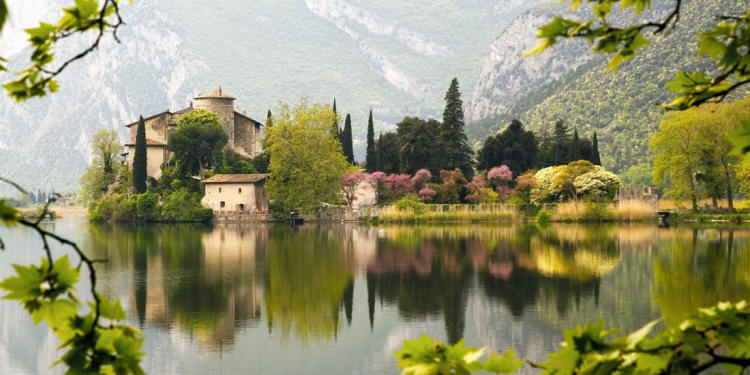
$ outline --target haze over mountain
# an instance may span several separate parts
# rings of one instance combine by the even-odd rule
[[[212,2],[138,0],[121,8],[127,25],[119,31],[120,45],[108,39],[99,50],[81,62],[72,65],[60,78],[61,89],[57,94],[17,104],[4,95],[0,99],[0,175],[8,176],[33,189],[40,187],[66,191],[76,191],[78,180],[90,158],[90,136],[101,128],[116,129],[125,139],[125,124],[166,109],[183,109],[196,94],[219,88],[237,97],[236,104],[257,120],[265,123],[265,113],[280,101],[297,102],[302,97],[329,104],[336,96],[339,114],[352,113],[357,159],[363,159],[367,112],[374,109],[378,132],[388,129],[405,115],[442,117],[443,96],[453,76],[459,77],[467,100],[489,45],[512,19],[537,2],[520,0],[420,1],[407,2],[360,0],[253,1],[223,0]],[[67,0],[9,0],[11,21],[0,39],[0,55],[12,59],[11,67],[22,67],[29,52],[24,48],[27,37],[21,30],[41,20],[54,21]],[[64,45],[57,55],[58,61],[84,46],[83,40]],[[12,77],[1,75],[3,82]]]
[[[522,120],[526,127],[542,134],[559,118],[586,137],[597,130],[604,166],[619,171],[649,159],[647,148],[648,136],[657,128],[660,111],[656,106],[670,98],[664,86],[677,69],[691,70],[710,68],[706,59],[689,59],[698,52],[691,36],[713,19],[704,14],[721,14],[737,6],[736,1],[724,0],[685,1],[680,25],[674,32],[658,39],[658,43],[640,50],[637,60],[623,64],[616,74],[605,72],[605,57],[588,52],[590,47],[581,41],[563,42],[539,56],[523,59],[522,54],[536,44],[536,29],[557,14],[571,15],[568,3],[514,0],[459,0],[398,2],[394,0],[302,0],[289,2],[224,0],[214,2],[138,0],[122,8],[127,25],[119,32],[121,44],[108,39],[98,51],[68,69],[60,78],[61,88],[59,93],[17,105],[5,95],[0,96],[0,175],[11,177],[28,187],[73,191],[89,160],[91,135],[101,128],[116,129],[125,139],[125,124],[166,109],[184,109],[195,95],[220,88],[237,97],[236,105],[263,123],[268,109],[273,109],[279,101],[296,102],[303,97],[329,104],[336,96],[339,114],[352,113],[355,156],[363,161],[367,112],[373,108],[377,132],[388,131],[406,115],[442,118],[443,97],[452,77],[458,77],[463,92],[469,138],[476,146],[487,136],[503,129],[514,117]],[[11,22],[0,38],[0,56],[12,58],[11,68],[25,65],[25,34],[20,30],[42,20],[53,20],[68,0],[10,0]],[[672,2],[655,2],[645,17],[662,18]],[[62,46],[58,60],[82,48],[84,40]],[[632,12],[616,15],[618,22],[632,21]]]

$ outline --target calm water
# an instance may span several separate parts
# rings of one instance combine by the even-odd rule
[[[397,374],[393,352],[401,347],[402,341],[426,333],[452,342],[464,336],[468,344],[503,351],[514,346],[519,356],[542,362],[562,339],[562,328],[601,317],[624,330],[632,330],[660,316],[668,323],[679,322],[685,313],[724,300],[750,299],[750,254],[747,229],[668,229],[651,226],[594,226],[564,225],[541,228],[533,226],[362,227],[354,225],[327,225],[298,227],[231,225],[212,227],[189,225],[116,226],[88,224],[84,218],[69,217],[47,225],[53,230],[75,240],[94,258],[109,260],[98,266],[103,294],[121,299],[129,314],[130,323],[142,328],[146,336],[144,368],[151,374],[257,373],[262,374]],[[43,325],[36,328],[20,306],[8,301],[0,301],[0,374],[60,373],[62,369],[49,367],[58,357],[56,340]],[[9,249],[0,254],[0,278],[12,273],[11,263],[37,263],[42,255],[38,239],[25,228],[0,229],[0,235]]]

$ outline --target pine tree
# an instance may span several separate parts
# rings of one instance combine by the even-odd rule
[[[592,151],[590,160],[594,165],[598,165],[601,166],[601,161],[599,152],[598,148],[598,144],[597,135],[595,131],[593,135],[592,146]]]
[[[343,139],[342,146],[344,155],[349,163],[349,164],[354,165],[355,163],[353,151],[352,126],[350,114],[346,114],[345,123],[342,139]]]
[[[581,160],[582,156],[580,142],[577,130],[574,130],[574,134],[570,145],[568,159],[570,163],[576,161]]]
[[[270,108],[267,113],[267,118],[266,122],[265,127],[268,128],[273,126],[272,119],[272,114],[270,110]]]
[[[372,110],[370,110],[368,122],[367,135],[366,162],[366,171],[371,174],[377,170],[377,157],[375,145],[374,134],[374,127],[372,114]]]
[[[468,142],[464,127],[464,115],[462,107],[462,102],[457,79],[453,78],[449,88],[445,96],[446,104],[439,136],[439,145],[443,156],[440,165],[442,170],[452,170],[459,167],[468,180],[473,177],[473,150],[468,146]]]
[[[141,115],[138,125],[135,142],[135,150],[133,160],[133,173],[132,171],[134,189],[136,194],[140,194],[146,192],[147,188],[146,182],[148,177],[147,174],[147,148],[144,118]]]
[[[333,111],[334,117],[332,126],[331,133],[335,139],[341,142],[341,133],[339,128],[337,111],[336,104],[336,100],[334,97],[333,106]]]

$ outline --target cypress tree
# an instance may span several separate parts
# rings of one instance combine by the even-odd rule
[[[136,195],[146,192],[147,188],[146,182],[147,180],[147,147],[145,129],[145,124],[142,116],[141,115],[138,125],[135,142],[135,150],[133,160],[133,184]]]
[[[592,164],[601,166],[601,161],[599,152],[598,148],[598,144],[597,135],[595,131],[593,135],[592,146],[592,151],[590,160]]]
[[[352,127],[350,114],[346,114],[345,123],[343,134],[343,143],[342,141],[343,151],[344,155],[349,163],[353,165],[355,164],[353,150]]]
[[[368,122],[367,135],[366,162],[366,171],[371,174],[377,170],[377,158],[375,146],[374,133],[374,127],[372,114],[372,110],[370,110]]]
[[[267,118],[266,122],[265,127],[271,127],[273,126],[272,119],[272,114],[270,110],[270,108],[267,113]]]
[[[574,130],[574,134],[570,145],[568,158],[569,162],[579,161],[582,157],[579,137],[577,131],[578,130]]]
[[[558,120],[555,125],[553,133],[553,154],[551,159],[552,165],[561,165],[566,164],[571,160],[568,160],[570,139],[569,134],[569,129],[564,124],[563,120]]]
[[[453,78],[449,88],[445,95],[446,105],[443,116],[443,122],[441,126],[439,137],[439,145],[441,149],[443,157],[440,169],[445,170],[452,170],[459,167],[468,180],[473,177],[473,151],[468,145],[468,140],[464,128],[464,115],[462,107],[463,105],[457,79]]]
[[[339,128],[336,104],[336,100],[334,97],[333,106],[333,113],[334,115],[331,133],[335,139],[339,141],[341,144],[341,136]]]

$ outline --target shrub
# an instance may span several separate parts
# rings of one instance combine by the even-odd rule
[[[161,216],[161,208],[158,203],[159,203],[159,196],[155,193],[149,193],[151,192],[137,195],[137,215],[139,220],[146,221],[152,221],[159,220]]]
[[[165,221],[180,221],[185,222],[189,221],[198,222],[207,221],[213,217],[213,213],[211,209],[205,208],[200,204],[201,196],[197,194],[189,192],[186,188],[182,188],[164,197],[164,201],[162,209],[162,216]]]
[[[586,203],[585,208],[583,220],[588,221],[597,222],[610,221],[614,221],[615,217],[615,213],[611,210],[608,204],[596,203]]]
[[[114,208],[112,215],[111,220],[117,222],[134,222],[138,219],[137,210],[137,205],[135,197],[127,198],[120,196]]]
[[[548,211],[543,209],[538,212],[536,216],[537,222],[542,223],[548,223],[551,221],[552,217],[551,213]]]
[[[411,212],[417,215],[421,214],[425,211],[426,204],[421,201],[420,199],[415,196],[411,195],[407,195],[396,202],[395,205],[396,209],[400,212]]]

